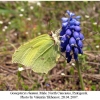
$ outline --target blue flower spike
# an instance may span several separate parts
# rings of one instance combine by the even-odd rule
[[[62,29],[60,33],[60,40],[61,52],[65,52],[66,54],[66,58],[68,63],[70,62],[73,57],[75,60],[78,60],[78,54],[83,54],[82,47],[83,49],[83,45],[82,41],[84,40],[84,36],[81,32],[81,29],[80,24],[81,24],[79,20],[80,20],[81,16],[75,16],[75,14],[69,11],[67,11],[67,13],[69,16],[69,18],[65,17],[63,17],[61,18],[62,24]],[[69,53],[74,52],[71,54]]]

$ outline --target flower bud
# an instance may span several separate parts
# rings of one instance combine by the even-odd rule
[[[72,55],[69,55],[67,58],[67,63],[69,63],[71,61],[72,57]]]
[[[80,37],[79,33],[75,31],[73,34],[74,38],[77,40],[81,39],[80,38]]]
[[[69,43],[72,47],[73,46],[76,44],[76,41],[72,36],[69,41]]]
[[[79,54],[83,54],[82,48],[78,48],[79,52]]]
[[[84,36],[81,32],[80,34],[80,39],[83,40],[84,40]]]
[[[66,46],[66,52],[71,52],[71,48],[69,44]]]
[[[76,26],[72,25],[71,24],[70,29],[74,29],[75,27]]]
[[[78,47],[82,48],[83,46],[83,44],[81,40],[78,40],[78,44],[77,42]]]
[[[77,16],[74,18],[79,19],[81,18],[81,16]]]
[[[63,42],[64,43],[67,39],[65,35],[64,34],[61,38],[61,42]]]
[[[62,23],[62,27],[65,28],[68,24],[68,22],[64,22],[66,23]]]
[[[75,31],[80,32],[81,30],[80,26],[75,26]]]
[[[77,21],[76,20],[75,25],[79,26],[81,24],[79,23],[81,22]]]
[[[78,60],[78,54],[75,54],[74,52],[74,59],[77,60]]]
[[[66,31],[62,30],[61,29],[60,36],[62,36],[66,33],[64,32]]]
[[[76,54],[80,53],[79,52],[78,48],[74,47],[74,53]]]
[[[70,36],[72,32],[71,31],[70,29],[67,29],[65,33],[66,35]]]
[[[68,18],[64,17],[62,19],[61,17],[62,23],[69,21],[68,20]]]

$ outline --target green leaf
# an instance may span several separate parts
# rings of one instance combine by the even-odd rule
[[[56,45],[54,41],[48,34],[44,34],[44,35],[39,36],[32,40],[19,47],[18,50],[16,50],[12,58],[12,62],[17,63],[19,63],[24,65],[28,67],[31,67],[34,72],[43,73],[48,73],[48,71],[52,69],[56,64],[56,61],[59,57],[58,51],[56,50],[58,50],[58,46]]]

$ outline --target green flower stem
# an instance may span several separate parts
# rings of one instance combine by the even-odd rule
[[[79,62],[80,61],[76,60],[76,66],[78,71],[80,82],[82,90],[86,90],[84,88],[83,78],[81,74],[81,70],[80,67]]]

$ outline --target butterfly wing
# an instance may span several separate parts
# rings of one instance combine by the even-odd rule
[[[52,69],[55,66],[56,62],[56,58],[60,57],[59,56],[58,52],[57,51],[58,47],[54,42],[52,38],[47,34],[46,34],[39,36],[32,40],[24,44],[17,49],[19,50],[16,50],[12,58],[13,63],[19,63],[24,65],[28,67],[30,67],[34,70],[33,71],[41,73],[48,73],[48,71]]]

